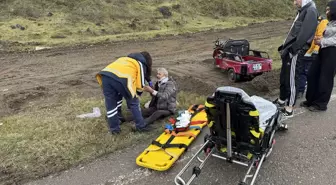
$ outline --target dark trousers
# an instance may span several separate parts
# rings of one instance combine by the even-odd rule
[[[145,121],[146,124],[151,124],[158,120],[169,116],[173,114],[171,111],[165,110],[158,110],[154,107],[150,107],[147,109],[143,109],[143,116],[146,118]]]
[[[336,47],[329,47],[320,50],[319,55],[317,60],[314,60],[308,74],[308,85],[307,89],[306,98],[308,105],[313,105],[322,110],[326,110],[331,96],[334,84],[334,80],[336,69]]]
[[[289,55],[284,56],[282,59],[282,64],[280,76],[280,98],[283,102],[287,100],[287,105],[290,106],[294,106],[296,102],[296,97],[298,90],[299,79],[299,75],[300,67],[301,67],[300,63],[302,56],[301,52],[300,54],[295,55],[291,59]]]
[[[126,92],[123,86],[123,85],[111,78],[106,76],[102,76],[102,82],[103,92],[105,99],[105,104],[106,108],[109,127],[110,131],[115,132],[121,131],[120,130],[120,120],[119,120],[122,116],[121,108],[122,104],[122,98],[127,96]],[[141,129],[145,127],[144,120],[142,116],[140,107],[140,103],[138,98],[132,98],[130,99],[128,98],[126,99],[128,110],[129,108],[135,120],[136,127]]]
[[[308,72],[310,67],[311,67],[312,63],[315,59],[317,56],[318,55],[314,55],[310,57],[301,57],[299,63],[300,67],[298,68],[299,72],[298,87],[298,92],[300,93],[304,93],[306,89],[307,81]]]
[[[154,107],[150,107],[147,109],[145,108],[141,109],[142,115],[145,119],[145,121],[144,119],[145,124],[151,124],[160,119],[162,119],[171,115],[173,115],[173,113],[171,111],[167,110],[158,110]],[[127,121],[133,121],[134,119],[132,115],[131,115],[126,118]]]

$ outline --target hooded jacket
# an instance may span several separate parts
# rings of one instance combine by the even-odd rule
[[[321,48],[332,47],[336,47],[336,1],[334,0],[335,1],[330,1],[327,6],[329,6],[330,10],[328,18],[330,22],[329,22],[323,35],[323,37],[321,41]]]
[[[294,55],[298,53],[300,50],[309,48],[313,39],[314,34],[317,27],[318,21],[318,13],[315,4],[312,0],[302,0],[302,6],[298,11],[298,13],[283,45],[278,48],[278,51],[282,51],[286,53],[290,53]]]
[[[172,113],[174,113],[176,111],[177,103],[176,104],[177,96],[177,85],[175,81],[174,81],[172,77],[169,77],[167,81],[162,82],[159,87],[159,82],[156,82],[156,83],[153,89],[157,91],[157,94],[154,96],[153,94],[149,107],[154,107],[158,110],[168,110]]]
[[[328,20],[327,19],[323,19],[318,25],[315,33],[315,37],[322,37],[325,30],[327,26],[328,22]],[[310,48],[306,53],[305,56],[309,57],[310,56],[313,54],[318,54],[320,47],[319,45],[315,44],[315,43],[314,39],[313,41]]]
[[[332,47],[336,47],[336,21],[332,21],[328,23],[328,26],[327,26],[322,39],[321,42],[321,48]]]
[[[115,83],[121,83],[124,87],[127,94],[126,98],[133,98],[141,94],[145,85],[145,81],[147,74],[147,65],[146,60],[141,53],[132,53],[126,57],[122,57],[113,62],[107,66],[100,72],[95,76],[100,86],[102,86],[102,75],[104,75],[112,78]]]

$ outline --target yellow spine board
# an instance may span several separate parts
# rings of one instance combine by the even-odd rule
[[[159,171],[164,171],[168,170],[183,153],[187,149],[183,148],[168,148],[164,149],[152,144],[147,148],[138,156],[136,160],[136,164],[143,167]],[[184,144],[188,146],[197,138],[190,136],[175,136],[173,140],[169,144]],[[202,129],[207,123],[207,116],[204,110],[194,116],[191,121],[200,121],[204,120],[203,124],[196,124],[191,126],[198,126]],[[164,144],[171,138],[171,134],[164,132],[155,140],[160,143]],[[196,137],[200,134],[201,130],[191,129],[184,133],[190,133],[196,136]],[[188,111],[192,113],[193,112],[190,108]]]

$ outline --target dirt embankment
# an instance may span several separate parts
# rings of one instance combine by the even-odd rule
[[[81,93],[87,97],[101,96],[101,91],[94,77],[97,72],[118,57],[132,52],[146,50],[152,54],[154,62],[154,67],[166,67],[170,73],[175,78],[179,85],[180,90],[190,91],[205,95],[211,94],[218,86],[230,85],[242,88],[249,93],[262,95],[268,94],[278,88],[278,72],[273,72],[258,77],[252,82],[237,83],[233,84],[228,81],[226,74],[214,68],[211,60],[213,48],[213,42],[218,38],[243,38],[253,41],[264,39],[270,39],[284,35],[291,23],[286,22],[272,22],[261,24],[254,24],[248,27],[238,28],[219,31],[207,32],[163,38],[146,41],[123,42],[107,45],[102,45],[84,48],[69,48],[35,52],[27,54],[26,53],[2,54],[0,57],[0,64],[1,68],[0,73],[1,78],[0,83],[0,116],[25,110],[32,106],[36,107],[55,106],[60,102],[59,100],[65,97],[70,93]]]

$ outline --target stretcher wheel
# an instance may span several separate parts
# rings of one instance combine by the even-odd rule
[[[228,79],[232,82],[237,82],[240,78],[239,74],[236,74],[233,69],[229,69],[228,72]]]
[[[201,169],[199,167],[195,166],[193,169],[193,170],[192,174],[196,175],[197,178],[201,172]]]
[[[281,125],[280,123],[279,130],[283,131],[288,130],[288,125],[284,123],[282,123]]]

